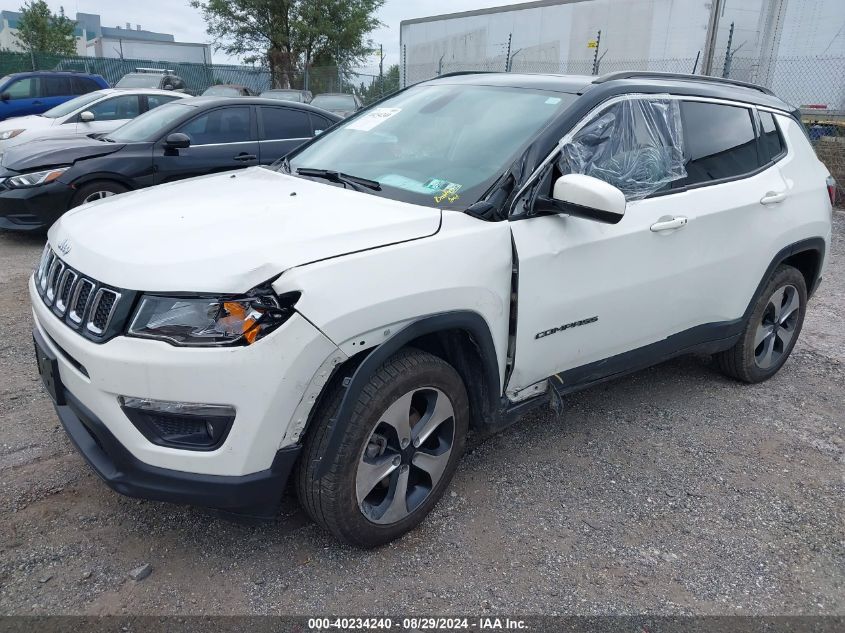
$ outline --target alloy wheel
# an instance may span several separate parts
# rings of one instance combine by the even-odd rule
[[[83,202],[88,203],[115,195],[114,192],[108,191],[97,191],[92,193],[85,198]]]
[[[786,285],[776,290],[769,299],[755,334],[754,347],[755,364],[761,369],[768,369],[776,365],[789,350],[790,343],[794,337],[800,314],[800,296],[796,287],[792,285]]]
[[[454,407],[448,397],[441,390],[431,387],[422,387],[408,392],[396,400],[379,418],[361,454],[356,475],[356,490],[359,507],[366,518],[376,524],[392,524],[402,520],[420,506],[436,487],[449,463],[455,439]]]

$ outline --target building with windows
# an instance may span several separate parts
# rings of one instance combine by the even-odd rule
[[[133,26],[128,23],[123,27],[110,27],[102,26],[100,16],[95,14],[77,13],[75,19],[77,24],[75,32],[78,56],[82,56],[147,60],[169,62],[201,63],[210,64],[212,60],[211,48],[208,44],[198,43],[176,42],[174,35],[143,30],[140,25]],[[22,51],[15,35],[21,15],[18,11],[0,11],[0,50]]]

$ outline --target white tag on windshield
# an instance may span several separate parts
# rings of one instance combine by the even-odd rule
[[[401,108],[374,108],[345,127],[349,130],[369,131],[373,129],[395,115],[401,112]]]

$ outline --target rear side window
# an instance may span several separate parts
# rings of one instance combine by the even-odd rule
[[[101,89],[101,86],[99,85],[93,80],[87,77],[72,77],[72,83],[73,93],[77,95],[86,94]]]
[[[774,115],[768,112],[760,112],[761,130],[761,151],[762,155],[761,160],[764,164],[774,160],[781,156],[785,151],[785,146],[776,121]]]
[[[756,170],[760,164],[751,112],[749,108],[703,102],[683,101],[680,105],[684,131],[684,154],[687,177],[675,185],[686,186],[740,176]]]
[[[42,92],[44,97],[52,97],[69,96],[73,94],[71,86],[71,77],[46,77],[42,79]]]
[[[264,131],[263,140],[310,138],[312,134],[311,124],[308,113],[290,108],[277,108],[264,106],[260,108]]]
[[[333,125],[333,122],[329,121],[329,120],[322,116],[310,113],[314,136],[320,134]]]
[[[175,96],[157,95],[147,95],[147,107],[149,111],[159,106],[179,98]]]

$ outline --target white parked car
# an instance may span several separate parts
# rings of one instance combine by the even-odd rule
[[[111,132],[138,115],[175,99],[186,98],[190,95],[163,90],[145,89],[104,89],[84,94],[65,102],[39,115],[30,115],[8,119],[0,123],[0,153],[11,147],[46,138],[58,138],[74,136],[86,136]]]
[[[40,265],[29,283],[39,370],[67,433],[100,476],[118,492],[136,497],[192,503],[255,516],[273,517],[290,475],[308,515],[340,539],[366,548],[388,542],[418,525],[444,492],[459,462],[468,430],[499,430],[530,410],[607,379],[692,351],[714,353],[725,374],[753,384],[779,371],[800,334],[808,299],[820,283],[830,249],[833,181],[811,147],[794,110],[764,88],[702,77],[625,72],[602,77],[505,74],[448,75],[409,88],[349,118],[293,152],[277,166],[212,175],[131,193],[71,210],[53,225]]]

